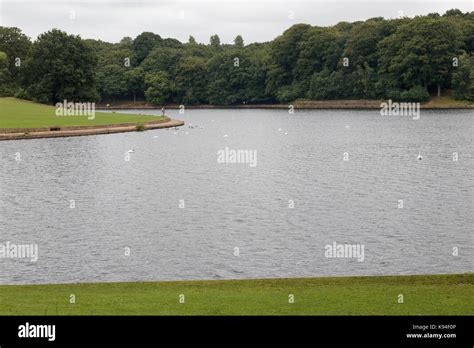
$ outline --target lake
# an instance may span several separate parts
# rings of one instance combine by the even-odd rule
[[[168,111],[170,117],[185,120],[187,125],[177,131],[173,129],[82,137],[0,142],[0,244],[38,244],[38,261],[16,258],[0,258],[0,284],[8,284],[258,278],[453,273],[472,272],[474,268],[473,159],[473,111],[422,111],[419,120],[404,116],[381,116],[380,111],[318,110],[296,110],[293,115],[284,110],[213,110],[186,110],[184,115],[175,110]],[[349,257],[331,258],[326,256],[326,246],[334,243],[364,246],[364,260]],[[157,111],[123,110],[132,113],[161,114]],[[198,127],[188,129],[189,122]]]

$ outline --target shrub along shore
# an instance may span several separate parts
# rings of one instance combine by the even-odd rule
[[[474,273],[467,274],[394,276],[334,277],[310,278],[231,280],[151,282],[68,284],[28,285],[0,285],[0,315],[474,315]],[[75,295],[75,303],[71,303],[71,294]]]

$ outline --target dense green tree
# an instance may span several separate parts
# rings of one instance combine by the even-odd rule
[[[0,96],[7,96],[11,95],[11,86],[8,86],[12,83],[10,73],[8,67],[8,61],[7,54],[4,52],[0,51]]]
[[[311,26],[306,24],[299,24],[293,26],[272,42],[270,47],[269,58],[267,64],[267,82],[266,86],[268,94],[277,95],[278,90],[282,88],[287,90],[292,85],[294,77],[293,71],[300,54],[301,44],[305,35],[311,28]]]
[[[135,54],[136,62],[137,65],[141,63],[148,55],[156,45],[162,41],[162,39],[159,35],[149,32],[143,32],[134,39],[133,44],[133,50]]]
[[[100,94],[103,100],[113,100],[119,98],[127,94],[128,88],[126,74],[126,68],[114,64],[110,64],[103,67],[98,71],[97,76],[97,87]]]
[[[441,87],[446,87],[451,80],[452,67],[452,59],[459,51],[462,44],[460,39],[461,35],[457,26],[445,18],[437,19],[426,17],[418,17],[402,25],[392,34],[380,42],[379,49],[379,60],[382,73],[387,72],[393,79],[398,81],[399,86],[405,89],[420,85],[426,88],[437,87],[437,93],[440,94]]]
[[[119,44],[120,45],[115,45],[107,49],[102,50],[102,51],[98,56],[98,64],[99,68],[108,65],[116,65],[122,67],[132,67],[134,62],[134,53],[132,50],[123,47]]]
[[[298,59],[294,65],[293,72],[293,89],[298,97],[306,97],[310,86],[311,77],[313,73],[322,71],[324,69],[335,70],[342,56],[343,48],[344,48],[340,33],[330,28],[313,27],[306,32],[298,48],[300,53]]]
[[[355,69],[360,66],[368,65],[372,68],[376,68],[378,63],[377,46],[382,39],[390,35],[393,31],[394,27],[392,23],[379,18],[375,18],[359,24],[353,27],[348,38],[343,55],[345,57],[349,58],[349,67]]]
[[[8,73],[5,72],[3,79],[4,86],[3,93],[9,95],[13,95],[15,89],[19,83],[19,76],[24,62],[27,58],[30,52],[31,46],[32,45],[28,37],[21,32],[21,30],[15,27],[4,27],[0,26],[0,50],[6,54],[6,68],[8,69]],[[5,93],[8,89],[9,93]]]
[[[350,97],[351,91],[351,85],[348,76],[349,72],[341,70],[330,72],[327,68],[322,71],[312,76],[310,88],[310,98],[318,100],[346,99]]]
[[[119,45],[120,47],[125,48],[132,50],[133,50],[133,40],[132,38],[127,36],[128,37],[124,37],[120,40]]]
[[[414,86],[408,90],[402,91],[400,94],[400,100],[406,102],[426,102],[429,98],[429,94],[425,87],[421,86]]]
[[[234,46],[238,48],[243,48],[244,46],[244,41],[241,35],[237,35],[234,39]]]
[[[464,16],[463,12],[458,9],[451,9],[447,11],[446,12],[443,16],[446,17],[462,17]]]
[[[158,47],[151,51],[150,53],[140,66],[148,73],[153,72],[158,72],[162,71],[166,72],[170,76],[176,76],[179,63],[183,58],[185,54],[185,50],[181,49],[162,47]]]
[[[234,94],[238,93],[238,90],[243,88],[243,82],[234,76],[240,74],[240,69],[234,66],[234,55],[228,51],[214,56],[208,63],[207,68],[207,74],[209,78],[209,84],[207,89],[209,102],[213,104],[230,104],[240,102],[242,101]]]
[[[457,26],[461,35],[460,39],[461,39],[463,43],[463,47],[462,47],[465,51],[472,52],[474,51],[474,12],[462,14],[462,12],[458,10],[454,10],[456,14],[451,15],[447,15],[449,11],[442,17],[446,17],[452,24]],[[461,13],[462,15],[458,14]]]
[[[165,72],[158,72],[154,73],[150,73],[145,75],[145,94],[146,100],[154,104],[162,104],[166,103],[170,101],[173,93],[173,85]]]
[[[453,73],[452,82],[454,93],[455,99],[474,101],[474,57],[467,54],[463,54],[459,59],[459,64],[455,69]]]
[[[25,63],[25,82],[26,92],[28,96],[41,102],[54,103],[66,99],[72,101],[95,101],[98,97],[95,82],[95,73],[97,65],[97,58],[94,51],[77,36],[71,35],[56,29],[54,29],[39,36],[37,40],[33,45],[31,55]]]
[[[213,47],[219,47],[221,43],[220,40],[219,36],[217,34],[210,36],[210,45]]]
[[[133,100],[136,101],[137,95],[141,97],[144,95],[145,85],[145,73],[142,68],[138,67],[133,69],[126,70],[125,75],[127,86],[128,95],[133,95]]]
[[[207,75],[209,79],[208,92],[208,99],[211,104],[239,104],[253,102],[264,99],[265,83],[265,76],[261,73],[256,59],[251,57],[249,51],[231,50],[216,55],[208,62],[207,69]]]
[[[377,93],[376,82],[378,81],[376,72],[375,68],[371,67],[367,62],[364,66],[357,66],[355,70],[348,75],[348,81],[347,81],[349,90],[347,97],[354,99],[376,99],[380,97],[382,98],[384,97],[383,93],[382,95]]]
[[[206,62],[203,58],[188,56],[183,59],[179,64],[177,68],[176,81],[177,102],[181,104],[194,104],[203,103],[207,100],[205,98],[207,91],[207,77]]]
[[[135,54],[133,50],[133,40],[129,37],[124,37],[118,44],[112,44],[94,40],[86,40],[87,45],[95,51],[98,57],[98,62],[96,70],[96,78],[98,90],[103,101],[107,100],[124,99],[134,94],[128,90],[128,80],[127,73],[134,69],[135,61]],[[143,94],[143,88],[141,93]]]
[[[158,47],[177,48],[181,48],[183,44],[178,40],[171,38],[165,38],[167,39],[163,39],[158,45]]]

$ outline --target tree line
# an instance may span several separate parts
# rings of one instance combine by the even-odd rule
[[[125,37],[118,43],[109,43],[98,40],[86,39],[55,29],[42,34],[33,42],[17,27],[0,27],[0,95],[19,97],[45,103],[55,103],[62,100],[83,101],[145,100],[155,104],[211,104],[228,105],[264,103],[286,103],[299,99],[322,100],[349,99],[390,99],[404,101],[424,101],[447,90],[453,90],[454,98],[474,101],[474,12],[466,13],[453,9],[441,15],[435,13],[413,18],[386,19],[379,17],[351,23],[341,22],[329,28],[297,23],[271,42],[246,44],[240,35],[236,37],[233,44],[222,44],[218,35],[212,35],[208,44],[197,43],[191,35],[187,44],[149,32],[143,32],[135,38]]]

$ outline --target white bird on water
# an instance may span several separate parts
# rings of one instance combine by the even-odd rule
[[[158,136],[156,135],[154,136],[152,137],[154,138],[158,138]]]
[[[288,135],[288,132],[285,132],[285,135]]]
[[[422,160],[423,158],[420,151],[419,150],[418,158],[417,156],[418,160]]]
[[[226,134],[222,137],[228,137],[228,135]]]
[[[133,149],[131,149],[126,152],[128,153],[133,153],[136,151]]]

